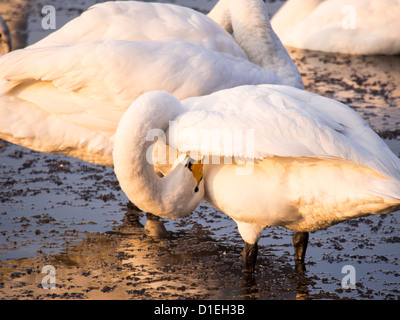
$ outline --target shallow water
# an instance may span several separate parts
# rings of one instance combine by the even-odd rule
[[[259,254],[255,279],[243,278],[240,256],[242,241],[232,220],[203,202],[190,217],[178,220],[148,221],[146,215],[129,206],[127,199],[121,191],[111,168],[98,166],[65,156],[39,153],[0,140],[0,298],[7,299],[304,299],[400,299],[400,217],[398,213],[354,219],[311,234],[307,257],[306,272],[301,275],[294,271],[291,232],[283,228],[266,228],[260,241]],[[400,93],[397,85],[400,79],[400,57],[358,57],[291,50],[290,53],[302,72],[306,89],[344,102],[355,108],[376,130],[389,137],[396,137],[400,119]],[[0,12],[16,19],[15,9],[26,13],[24,23],[20,21],[13,24],[20,26],[16,35],[21,43],[32,43],[48,33],[40,28],[40,9],[44,2],[19,0],[20,7],[0,6]],[[58,3],[57,12],[60,25],[78,14],[94,2],[81,0]],[[56,271],[56,290],[44,290],[41,284],[44,276],[41,272],[44,265],[53,265]],[[346,265],[354,266],[356,289],[343,289],[341,282],[345,274],[341,270]],[[200,10],[207,10],[215,1],[182,1],[176,3],[196,4]],[[400,141],[394,139],[386,141],[397,155],[400,150]]]

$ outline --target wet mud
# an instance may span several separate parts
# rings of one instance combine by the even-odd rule
[[[234,222],[224,214],[202,202],[191,216],[178,220],[160,220],[141,212],[131,205],[120,189],[112,168],[99,166],[66,156],[39,153],[0,140],[0,299],[265,299],[373,299],[398,300],[400,296],[400,212],[379,216],[372,216],[351,220],[311,234],[306,259],[306,270],[303,274],[295,273],[293,261],[292,231],[282,228],[269,228],[265,230],[259,243],[259,257],[254,278],[247,278],[242,274],[241,252],[243,244]],[[397,155],[400,151],[399,133],[400,103],[400,57],[370,57],[327,54],[290,49],[290,53],[300,69],[307,90],[337,99],[353,107],[387,142]],[[31,6],[25,26],[16,32],[30,43],[47,34],[40,27],[40,10],[42,1],[20,1],[20,11],[26,14],[26,5]],[[79,14],[92,2],[82,1],[59,2],[60,23]],[[355,271],[355,289],[344,289],[341,282],[346,275],[344,266],[353,266]],[[46,274],[41,271],[46,264],[55,267],[55,289],[45,289]],[[206,11],[214,2],[204,1],[199,9]],[[179,3],[193,5],[193,0]],[[4,17],[4,6],[0,6]],[[17,13],[10,18],[16,19]]]

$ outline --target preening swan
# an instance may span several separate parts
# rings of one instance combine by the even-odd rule
[[[83,42],[99,40],[155,41],[176,38],[198,44],[205,48],[227,53],[248,59],[252,62],[277,73],[283,80],[284,84],[298,87],[302,87],[302,81],[299,71],[271,27],[266,6],[262,0],[220,0],[210,12],[208,17],[192,9],[171,4],[155,3],[146,3],[135,1],[122,1],[108,2],[94,5],[78,17],[69,22],[60,29],[30,47],[47,47],[57,45],[70,45]],[[220,27],[234,35],[234,39]]]
[[[290,56],[271,26],[267,8],[265,4],[262,0],[220,0],[209,13],[208,16],[219,24],[228,32],[233,34],[236,41],[246,53],[250,61],[265,68],[271,69],[276,72],[279,76],[286,79],[285,85],[288,85],[303,88],[301,76],[298,70]]]
[[[367,55],[380,54],[394,55],[400,53],[400,0],[394,0],[288,0],[272,18],[271,22],[275,31],[285,45],[303,49],[350,54],[363,54]]]
[[[0,55],[6,54],[12,50],[12,40],[10,31],[7,24],[0,15]]]
[[[271,83],[302,86],[300,74],[289,56],[277,63],[260,60],[260,66],[248,60],[246,54],[226,31],[208,17],[193,10],[169,4],[152,4],[133,1],[109,3],[97,5],[46,38],[29,47],[9,53],[0,59],[0,138],[38,151],[63,153],[101,164],[112,165],[113,137],[120,118],[129,105],[142,93],[154,90],[170,91],[177,99],[204,95],[220,90],[240,85]],[[258,43],[255,36],[250,35],[252,27],[247,26],[247,34],[255,43],[254,47],[261,57],[271,49],[278,56],[285,50],[283,46],[277,48],[275,42],[269,46],[267,40]],[[257,0],[248,1],[236,0],[228,3],[249,4],[249,16],[253,10],[263,10],[265,4]],[[259,34],[261,40],[269,35],[268,23],[266,31]],[[240,34],[241,26],[235,26],[235,33]],[[245,52],[251,52],[251,46],[247,43]],[[288,68],[281,67],[286,59]],[[232,11],[234,17],[241,12]],[[135,29],[136,22],[141,27]]]
[[[112,164],[113,137],[120,118],[129,105],[141,94],[148,91],[162,89],[174,94],[178,99],[207,94],[218,90],[243,84],[280,83],[280,79],[274,72],[262,68],[244,59],[223,53],[205,49],[197,45],[179,40],[169,40],[149,42],[110,41],[104,42],[87,42],[65,47],[54,47],[23,50],[18,50],[0,58],[0,103],[0,138],[25,146],[38,151],[63,153],[101,164]]]
[[[142,2],[138,1],[111,1],[93,5],[79,16],[68,22],[62,27],[36,43],[30,46],[32,48],[71,45],[84,42],[95,41],[115,40],[138,41],[153,41],[171,39],[181,39],[201,46],[205,48],[227,53],[244,58],[247,56],[234,40],[220,26],[203,14],[192,9],[172,4]]]
[[[214,207],[230,216],[237,224],[245,245],[243,253],[245,271],[253,271],[257,252],[257,243],[263,230],[270,226],[283,226],[297,232],[294,239],[296,262],[303,263],[308,239],[308,232],[327,227],[345,220],[370,214],[380,214],[392,212],[400,207],[400,161],[357,113],[342,103],[292,87],[275,85],[242,86],[217,92],[207,96],[190,98],[180,101],[168,93],[160,91],[145,93],[134,102],[122,117],[116,132],[113,157],[116,174],[122,189],[131,201],[142,210],[167,218],[177,218],[187,216],[204,199]],[[155,132],[160,132],[159,138],[178,151],[175,167],[161,179],[154,171],[151,149],[154,143]],[[215,136],[223,137],[215,144]],[[214,140],[209,141],[210,133]]]

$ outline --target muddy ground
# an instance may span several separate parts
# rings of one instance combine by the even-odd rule
[[[400,216],[398,212],[383,216],[372,216],[351,220],[311,234],[305,274],[299,274],[294,271],[291,232],[283,228],[266,228],[260,241],[257,269],[254,279],[244,279],[240,257],[242,241],[232,220],[203,202],[192,215],[184,219],[156,221],[132,207],[119,187],[112,169],[87,163],[77,159],[64,156],[39,153],[0,140],[0,299],[376,299],[400,299]],[[290,49],[290,53],[301,71],[307,90],[335,98],[353,107],[384,138],[397,155],[400,151],[399,133],[400,125],[400,57],[370,57],[327,54]],[[0,4],[0,12],[13,26],[15,42],[21,47],[36,41],[50,32],[41,29],[41,8],[46,1],[13,0],[13,7],[3,0]],[[95,2],[81,0],[77,1],[56,1],[58,27]],[[341,284],[343,277],[342,268],[348,264],[355,268],[356,289],[344,289]],[[43,289],[42,282],[46,275],[40,272],[46,264],[55,267],[55,289]],[[175,3],[189,5],[206,12],[216,1],[180,0]],[[274,10],[280,3],[269,4]]]

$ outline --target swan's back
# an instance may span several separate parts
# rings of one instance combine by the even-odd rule
[[[307,232],[327,227],[338,222],[363,215],[389,213],[400,207],[400,161],[357,113],[339,102],[291,87],[272,85],[238,87],[218,92],[205,97],[189,98],[182,102],[189,110],[176,118],[176,132],[173,139],[169,141],[172,146],[182,152],[197,156],[204,163],[206,199],[210,204],[229,215],[237,222],[250,223],[257,226],[284,226],[296,231]],[[254,134],[249,136],[246,130],[252,130]],[[237,159],[244,165],[234,164]],[[212,132],[212,141],[207,140]]]
[[[340,102],[289,86],[273,85],[260,85],[256,86],[243,86],[220,91],[204,97],[188,98],[182,102],[191,110],[177,119],[179,134],[173,146],[185,152],[195,151],[205,155],[210,154],[209,145],[198,144],[201,140],[200,134],[209,130],[238,130],[244,132],[248,129],[254,130],[254,149],[252,155],[253,159],[262,159],[276,156],[283,157],[305,157],[338,161],[349,161],[358,165],[369,168],[390,179],[400,180],[400,161],[390,150],[384,142],[355,111]],[[236,153],[231,149],[231,153],[224,156],[234,156],[246,157],[250,155]],[[185,149],[191,147],[196,149]]]
[[[280,9],[271,20],[272,26],[285,45],[305,49],[329,52],[335,52],[355,54],[400,54],[400,0],[353,0],[349,1],[345,0],[288,0]]]
[[[205,48],[229,53],[246,59],[246,55],[229,34],[210,18],[192,9],[172,4],[156,3],[148,3],[136,1],[116,1],[93,5],[80,16],[69,22],[60,29],[30,47],[45,47],[57,45],[67,45],[96,40],[117,40],[140,41],[150,41],[176,38],[200,45]]]
[[[137,42],[116,40],[86,42],[68,46],[29,48],[15,51],[0,58],[0,65],[8,68],[0,68],[0,135],[4,139],[42,152],[61,152],[71,155],[85,155],[99,157],[95,162],[109,164],[113,163],[111,155],[114,134],[120,118],[132,102],[144,92],[155,90],[166,90],[180,99],[208,94],[215,91],[245,84],[280,83],[281,79],[274,73],[253,64],[247,60],[228,54],[205,49],[198,45],[181,40],[168,40]],[[31,117],[42,121],[30,121]]]

